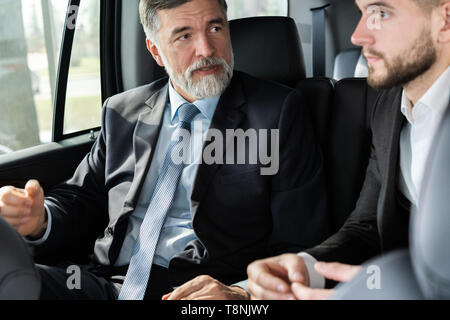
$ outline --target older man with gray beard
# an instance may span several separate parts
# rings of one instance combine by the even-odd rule
[[[166,68],[169,77],[109,98],[104,104],[102,129],[98,139],[71,179],[53,189],[45,196],[38,182],[31,180],[23,190],[7,186],[0,190],[0,215],[34,246],[38,255],[55,255],[62,251],[76,253],[94,250],[90,265],[81,267],[79,286],[68,287],[67,268],[37,265],[42,285],[41,299],[158,299],[184,283],[195,278],[209,284],[220,283],[230,285],[246,278],[246,267],[251,261],[290,250],[302,250],[319,242],[326,234],[326,201],[321,157],[314,139],[306,107],[299,92],[283,86],[256,79],[240,72],[233,72],[233,56],[224,0],[141,0],[140,7],[141,20],[147,35],[147,47],[157,63]],[[212,143],[208,128],[224,134],[230,130],[278,131],[278,170],[272,175],[260,174],[266,163],[223,163],[206,163],[201,160],[202,150]],[[223,294],[227,298],[245,298],[248,294],[239,287],[227,287]],[[246,142],[215,152],[229,160],[227,152],[246,151]],[[173,158],[180,143],[190,162],[174,163]],[[181,139],[181,132],[192,134],[191,139]],[[200,124],[201,130],[191,130],[194,121]]]

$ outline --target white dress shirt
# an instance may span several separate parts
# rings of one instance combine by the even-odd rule
[[[417,206],[418,197],[423,178],[429,152],[436,132],[448,105],[450,96],[450,66],[430,88],[422,98],[413,106],[404,92],[402,96],[401,111],[407,120],[402,130],[400,140],[400,189],[413,205]]]

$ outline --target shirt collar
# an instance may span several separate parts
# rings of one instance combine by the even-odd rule
[[[412,112],[413,107],[411,101],[407,98],[405,90],[404,89],[402,93],[401,106],[401,111],[408,121],[408,122],[412,124],[414,122]]]
[[[413,111],[415,111],[416,107],[422,105],[429,109],[434,111],[439,114],[443,114],[448,106],[450,98],[450,91],[448,87],[448,83],[450,83],[450,66],[446,70],[433,84],[421,99],[413,106],[409,100],[406,95],[405,90],[403,90],[402,97],[401,107],[401,111],[410,123],[414,122],[414,115]]]
[[[200,110],[201,114],[209,120],[211,120],[217,107],[220,97],[220,95],[214,97],[197,100],[192,103]],[[177,115],[177,111],[180,106],[188,102],[174,89],[170,80],[169,81],[169,100],[171,108],[171,122],[173,123]]]

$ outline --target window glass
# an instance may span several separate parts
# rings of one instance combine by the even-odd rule
[[[2,154],[51,141],[54,88],[56,81],[57,66],[64,22],[68,1],[58,0],[0,0],[0,154]]]
[[[71,133],[100,126],[101,118],[101,109],[102,105],[101,94],[100,61],[100,0],[83,0],[80,4],[78,14],[69,72],[66,98],[64,122],[64,134]]]
[[[228,8],[228,18],[229,20],[247,17],[256,16],[288,16],[288,0],[227,0]]]

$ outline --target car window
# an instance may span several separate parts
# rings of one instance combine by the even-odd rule
[[[0,123],[0,154],[10,152],[50,141],[52,126],[52,100],[56,78],[57,61],[59,53],[67,1],[55,0],[51,1],[29,0],[25,1],[9,0],[0,0],[0,110],[1,114]]]
[[[61,48],[66,20],[69,29],[70,12],[69,0],[0,0],[0,155],[14,151],[50,142],[52,138],[55,101]],[[73,17],[77,17],[66,95],[66,108],[64,114],[64,134],[100,126],[101,108],[99,35],[100,23],[100,0],[82,0]]]
[[[101,94],[100,63],[100,5],[101,1],[97,0],[84,0],[80,2],[78,13],[72,52],[67,88],[64,118],[64,134],[67,134],[100,126],[101,118],[101,109],[102,105]]]
[[[228,16],[229,20],[247,17],[256,16],[288,16],[288,0],[227,0],[228,8]]]

